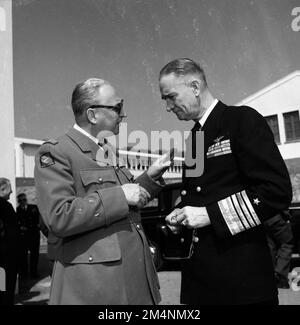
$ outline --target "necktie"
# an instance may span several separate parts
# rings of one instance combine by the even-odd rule
[[[100,142],[99,140],[98,144],[102,149],[104,153],[104,157],[107,158],[108,158],[108,150],[107,141],[105,138],[104,140]]]
[[[103,150],[103,154],[104,160],[108,163],[106,164],[111,165],[116,166],[117,164],[116,154],[114,151],[114,150],[113,146],[110,145],[106,139],[105,138],[103,142],[98,142],[98,144]]]
[[[201,130],[202,126],[199,122],[196,122],[193,127],[191,131],[194,132]]]
[[[191,131],[192,135],[192,157],[195,158],[196,158],[196,150],[197,140],[196,142],[197,137],[196,134],[197,136],[197,131],[200,131],[202,127],[200,123],[198,122],[197,121]]]

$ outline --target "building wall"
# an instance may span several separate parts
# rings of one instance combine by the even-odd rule
[[[292,112],[297,110],[299,114],[300,106],[300,71],[295,72],[270,86],[238,103],[240,105],[247,105],[255,108],[258,112],[264,116],[268,116],[277,114],[279,127],[280,140],[279,149],[282,155],[285,160],[289,159],[300,158],[300,141],[292,142],[286,141],[283,113]]]
[[[0,143],[1,152],[0,167],[0,177],[4,177],[10,180],[13,192],[10,201],[15,207],[15,181],[14,177],[15,173],[14,154],[14,121],[13,86],[13,61],[12,32],[12,4],[11,0],[0,0],[0,128],[1,132]]]
[[[300,115],[300,71],[295,71],[295,72],[269,86],[262,90],[238,103],[238,105],[247,105],[254,108],[265,117],[277,114],[280,139],[280,143],[278,146],[282,156],[286,163],[290,176],[293,188],[293,202],[300,202],[300,140],[291,141],[287,141],[286,137],[283,113],[297,111]]]

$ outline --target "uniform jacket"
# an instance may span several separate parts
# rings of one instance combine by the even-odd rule
[[[291,201],[292,195],[290,180],[285,164],[274,141],[272,133],[264,119],[260,114],[250,107],[234,107],[218,102],[206,121],[202,129],[204,133],[204,170],[202,175],[198,177],[186,177],[186,168],[184,174],[181,206],[205,206],[212,225],[197,230],[194,246],[194,253],[191,259],[186,262],[183,271],[181,298],[183,303],[216,304],[246,304],[257,303],[275,298],[277,294],[273,273],[271,259],[267,245],[262,223],[287,207]]]
[[[15,211],[12,205],[6,200],[0,197],[0,266],[12,266],[16,268],[18,260],[19,247],[20,243],[20,239]]]
[[[44,222],[49,229],[48,242],[52,245],[51,250],[52,257],[55,261],[50,300],[50,304],[143,304],[158,303],[160,299],[158,281],[147,241],[140,222],[140,215],[137,209],[128,206],[125,196],[121,188],[121,184],[133,182],[133,175],[124,167],[107,164],[98,153],[103,150],[89,138],[72,128],[64,135],[56,140],[48,141],[42,145],[36,156],[35,178],[37,192],[38,206]],[[135,180],[150,193],[153,198],[162,188],[145,173]]]
[[[40,215],[37,206],[32,204],[28,204],[25,210],[20,207],[21,206],[17,207],[17,216],[18,224],[21,229],[21,232],[34,233],[39,233],[40,229]]]

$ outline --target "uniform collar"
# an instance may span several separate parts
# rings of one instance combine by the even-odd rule
[[[75,129],[80,132],[84,135],[91,139],[93,141],[97,144],[98,144],[99,140],[95,137],[93,136],[89,133],[83,129],[76,123],[75,123],[73,127]]]
[[[88,137],[77,129],[73,127],[69,129],[69,130],[66,134],[69,138],[78,145],[83,152],[89,152],[94,151],[99,149],[99,146],[95,143],[96,142],[89,137]]]
[[[214,99],[214,100],[210,106],[208,108],[204,114],[200,119],[198,122],[199,122],[202,127],[203,127],[207,119],[217,104],[218,103],[218,99]]]

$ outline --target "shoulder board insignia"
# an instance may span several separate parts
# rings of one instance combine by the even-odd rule
[[[50,152],[49,152],[42,154],[40,157],[40,162],[41,168],[49,167],[50,166],[55,164],[54,158],[52,156]]]

